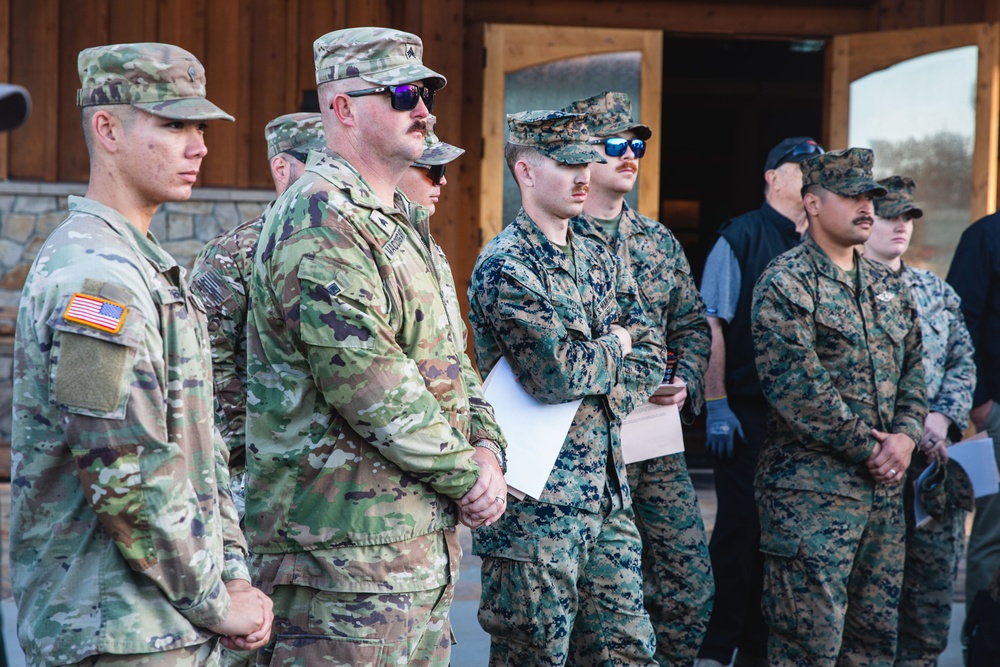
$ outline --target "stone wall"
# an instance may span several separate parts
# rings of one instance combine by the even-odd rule
[[[68,195],[84,195],[86,186],[82,184],[44,184],[0,181],[0,313],[8,313],[17,306],[21,290],[30,265],[45,239],[66,217]],[[191,201],[163,205],[152,220],[150,231],[181,265],[189,268],[206,241],[244,220],[257,216],[274,195],[273,190],[195,189]],[[11,422],[12,370],[12,350],[9,338],[2,334],[4,322],[0,322],[0,443],[9,442]]]

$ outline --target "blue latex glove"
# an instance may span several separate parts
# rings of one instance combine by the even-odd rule
[[[736,416],[729,407],[727,397],[706,400],[707,416],[707,430],[706,448],[711,455],[717,458],[727,458],[732,455],[734,447],[734,436],[738,435],[742,440],[744,437],[741,424]]]

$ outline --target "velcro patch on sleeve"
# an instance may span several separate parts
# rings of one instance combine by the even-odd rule
[[[129,308],[123,304],[83,293],[75,293],[71,298],[63,315],[65,320],[88,326],[111,333],[117,334],[121,329]]]

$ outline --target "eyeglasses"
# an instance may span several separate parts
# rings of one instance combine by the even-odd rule
[[[427,168],[426,169],[426,176],[431,183],[436,186],[441,186],[446,173],[446,164],[442,164],[438,165],[433,165]]]
[[[826,151],[814,141],[807,141],[798,144],[782,155],[776,164],[780,165],[787,161],[789,158],[798,157],[809,155],[820,155]]]
[[[403,84],[391,86],[382,86],[352,91],[345,93],[351,97],[356,97],[386,93],[390,94],[392,108],[398,111],[410,111],[414,109],[422,98],[429,113],[433,110],[435,90],[426,86],[419,86],[415,84]]]
[[[629,147],[637,160],[643,157],[646,149],[646,142],[641,139],[628,139],[617,137],[602,139],[591,139],[590,144],[603,144],[606,155],[610,157],[618,157],[623,156]]]

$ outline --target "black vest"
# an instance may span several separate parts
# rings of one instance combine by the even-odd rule
[[[726,362],[725,382],[727,395],[745,398],[762,398],[762,391],[756,369],[751,326],[751,313],[753,289],[757,280],[771,261],[778,255],[798,245],[801,237],[793,222],[776,211],[766,201],[759,209],[724,222],[717,233],[729,243],[739,264],[741,275],[740,291],[733,319],[725,328]]]

